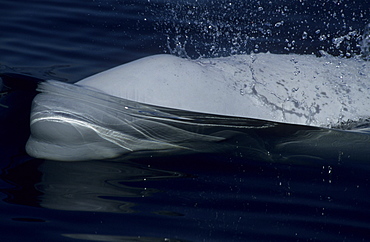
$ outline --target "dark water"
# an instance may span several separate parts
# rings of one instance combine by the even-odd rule
[[[370,239],[369,166],[367,161],[368,139],[366,134],[338,136],[337,142],[330,143],[324,138],[330,132],[320,130],[306,134],[308,142],[288,142],[276,152],[289,159],[275,159],[267,161],[252,152],[248,154],[202,154],[161,157],[147,157],[125,162],[107,161],[93,161],[72,163],[38,160],[27,156],[24,151],[24,144],[28,137],[28,111],[34,92],[22,84],[1,97],[0,114],[1,189],[0,218],[1,241],[261,241],[304,241],[308,240],[331,241],[366,241]],[[330,0],[326,1],[198,1],[194,0],[180,1],[111,1],[0,1],[0,71],[30,75],[42,79],[54,79],[71,82],[114,66],[142,57],[159,53],[170,53],[190,58],[224,56],[234,54],[269,51],[275,53],[319,54],[322,50],[330,54],[350,58],[361,53],[362,34],[369,19],[370,6],[367,1]],[[261,146],[273,141],[274,137],[258,135]]]

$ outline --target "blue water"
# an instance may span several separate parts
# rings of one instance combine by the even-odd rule
[[[0,150],[1,154],[0,169],[0,241],[269,241],[366,241],[370,239],[369,164],[366,159],[358,160],[346,157],[340,152],[330,159],[318,152],[312,155],[323,159],[298,159],[293,157],[286,162],[262,161],[258,155],[209,154],[161,157],[147,157],[125,162],[95,161],[68,163],[33,159],[24,153],[24,144],[28,136],[28,112],[34,91],[15,89],[0,98]],[[111,1],[9,1],[0,1],[0,71],[31,75],[38,78],[72,82],[117,65],[152,54],[169,53],[187,58],[212,57],[254,52],[313,54],[320,55],[321,51],[348,58],[361,54],[362,34],[370,18],[370,4],[365,1],[328,0],[324,1],[263,1],[187,0],[165,1],[161,0]],[[348,148],[354,144],[348,141]],[[305,150],[304,143],[299,149]]]

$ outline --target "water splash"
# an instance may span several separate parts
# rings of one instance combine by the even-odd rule
[[[188,58],[209,57],[215,57],[264,52],[278,53],[315,54],[320,56],[320,50],[335,56],[350,57],[361,54],[361,47],[360,42],[362,38],[363,27],[360,23],[368,21],[369,9],[360,2],[356,2],[345,4],[340,1],[301,2],[293,5],[288,4],[284,1],[261,1],[253,0],[248,2],[240,0],[233,1],[225,0],[206,0],[202,1],[192,0],[164,1],[157,0],[150,0],[147,14],[152,18],[155,30],[166,37],[165,52]],[[310,20],[305,16],[316,16]]]
[[[361,50],[362,55],[365,60],[369,60],[370,58],[370,22],[365,28],[364,32],[362,37]]]

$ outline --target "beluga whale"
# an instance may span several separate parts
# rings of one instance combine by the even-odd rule
[[[142,154],[188,152],[213,152],[217,150],[228,149],[243,138],[247,146],[256,141],[246,141],[260,132],[275,137],[279,137],[297,133],[299,129],[312,130],[347,130],[346,132],[366,132],[370,105],[370,67],[368,62],[360,58],[341,58],[325,54],[321,57],[310,55],[260,53],[256,54],[213,58],[188,59],[166,54],[149,56],[88,77],[73,84],[51,80],[40,83],[38,87],[39,94],[34,98],[30,120],[31,134],[26,146],[27,153],[34,157],[54,160],[73,161],[97,159],[108,159],[131,154]],[[266,141],[260,141],[262,153],[270,154],[269,150],[282,145],[283,140],[268,146]]]

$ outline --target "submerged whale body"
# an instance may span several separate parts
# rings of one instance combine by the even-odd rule
[[[27,152],[34,157],[66,161],[113,158],[126,153],[152,151],[212,151],[231,146],[230,140],[234,141],[243,136],[246,146],[256,142],[255,138],[251,139],[250,129],[254,136],[258,130],[266,129],[270,135],[281,133],[272,127],[288,125],[293,135],[298,127],[289,125],[305,125],[308,131],[316,127],[336,127],[362,123],[368,118],[370,102],[369,64],[363,60],[338,58],[330,56],[321,57],[294,55],[277,55],[269,53],[194,60],[184,59],[169,55],[159,55],[147,57],[97,74],[73,84],[51,81],[44,82],[39,85],[39,93],[34,100],[31,116],[31,135],[26,147]],[[270,147],[264,147],[262,153],[269,154]]]

